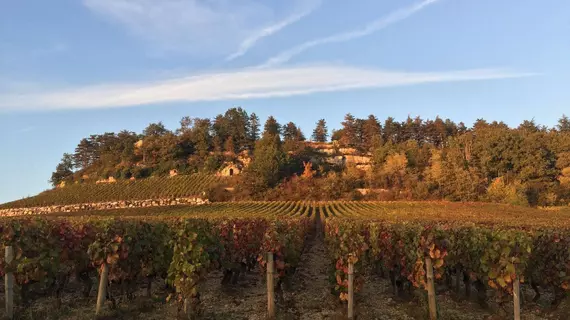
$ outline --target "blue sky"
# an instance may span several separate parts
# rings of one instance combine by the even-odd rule
[[[241,106],[265,119],[270,113],[283,122],[293,120],[308,134],[319,118],[326,117],[330,127],[337,127],[346,112],[362,117],[372,113],[383,119],[389,116],[402,120],[409,115],[430,118],[439,116],[471,124],[478,118],[503,121],[513,126],[528,118],[552,127],[563,113],[570,114],[570,1],[550,0],[364,0],[357,1],[319,0],[262,1],[258,0],[24,0],[12,1],[2,0],[0,4],[0,170],[0,203],[34,194],[49,187],[47,180],[64,152],[72,152],[80,138],[93,134],[126,129],[139,132],[150,122],[162,121],[173,130],[182,116],[212,117],[232,106]]]

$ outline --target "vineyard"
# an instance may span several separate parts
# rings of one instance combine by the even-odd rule
[[[47,206],[52,205],[63,205],[113,201],[155,199],[183,197],[200,195],[212,185],[221,180],[222,178],[211,175],[194,174],[196,175],[183,175],[171,177],[153,177],[134,181],[122,180],[112,183],[104,183],[100,184],[90,183],[78,183],[69,185],[62,188],[57,188],[43,192],[35,196],[3,204],[0,205],[0,209]]]
[[[369,291],[375,279],[385,279],[393,299],[411,299],[418,292],[422,298],[428,288],[427,271],[433,269],[437,298],[451,294],[467,298],[473,295],[482,308],[498,314],[512,312],[513,283],[522,282],[525,311],[537,307],[531,299],[556,307],[563,303],[570,288],[570,211],[548,211],[512,206],[475,203],[398,202],[268,202],[215,203],[196,207],[139,208],[54,214],[38,218],[3,218],[0,223],[3,245],[13,247],[14,259],[10,264],[0,258],[0,274],[13,273],[17,289],[16,310],[23,310],[46,296],[52,297],[56,307],[62,308],[62,296],[67,292],[93,299],[101,273],[108,273],[108,303],[110,310],[152,294],[152,289],[164,281],[168,286],[159,298],[189,317],[215,317],[211,308],[205,311],[214,281],[224,288],[249,287],[243,283],[252,283],[251,288],[262,286],[269,252],[274,260],[277,315],[296,317],[314,309],[341,308],[348,298],[349,265],[354,266],[357,312],[363,320],[370,310],[358,309],[359,300],[363,305],[385,293]],[[317,287],[321,274],[327,279],[321,286],[330,293],[325,300],[297,282],[302,280],[309,287]],[[264,306],[257,302],[255,310],[233,309],[234,316],[249,318],[255,313],[264,315]],[[395,316],[389,318],[404,319],[427,317],[428,312],[422,306],[420,314]],[[556,311],[549,318],[566,319],[564,311]],[[306,307],[312,295],[320,302],[317,306]],[[438,313],[443,319],[447,311],[438,305]],[[247,293],[239,292],[235,297],[249,297]],[[337,300],[329,305],[321,301]],[[307,260],[315,264],[307,267]]]

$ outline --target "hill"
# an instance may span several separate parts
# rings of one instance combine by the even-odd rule
[[[171,177],[154,177],[132,181],[130,180],[121,180],[111,183],[75,183],[45,191],[35,196],[3,204],[0,205],[0,209],[23,208],[59,205],[67,205],[115,201],[138,200],[173,198],[179,198],[195,196],[202,196],[205,191],[211,186],[224,179],[214,175],[195,174],[193,175],[182,175]]]
[[[189,191],[149,183],[147,190],[122,190],[120,186],[129,189],[129,182],[108,188],[91,184],[99,181],[141,180],[167,176],[172,170],[184,175],[194,174],[235,176],[235,193],[212,192],[212,201],[251,200],[433,200],[492,202],[536,206],[564,206],[570,204],[570,119],[563,115],[557,126],[550,128],[526,120],[516,127],[510,127],[502,122],[479,119],[471,126],[438,117],[434,119],[408,118],[401,122],[389,117],[382,121],[373,115],[361,119],[347,113],[338,130],[333,130],[331,135],[324,119],[318,120],[309,140],[294,122],[280,123],[271,115],[263,126],[259,118],[241,108],[233,108],[212,118],[182,118],[178,128],[170,131],[161,122],[149,124],[141,133],[125,131],[91,135],[80,140],[73,152],[65,154],[50,178],[54,186],[65,185],[74,187],[65,191],[54,190],[7,206],[62,204],[79,201],[108,201],[138,197],[170,196],[181,193],[187,195]],[[206,190],[198,183],[191,192]],[[152,190],[165,187],[169,191]]]

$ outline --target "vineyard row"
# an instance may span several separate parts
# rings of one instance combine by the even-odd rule
[[[355,265],[356,291],[362,286],[362,271],[371,268],[389,276],[397,293],[405,286],[426,288],[427,271],[426,260],[432,261],[436,281],[458,289],[459,279],[463,279],[467,292],[474,286],[482,303],[487,300],[487,289],[494,289],[496,299],[503,303],[509,300],[515,280],[529,284],[538,291],[541,287],[555,292],[553,304],[558,304],[570,288],[570,229],[565,221],[554,219],[564,217],[565,212],[553,213],[507,206],[464,205],[428,203],[372,203],[339,202],[323,203],[287,202],[246,202],[242,203],[218,203],[195,207],[171,208],[157,216],[159,208],[133,210],[123,217],[67,217],[47,216],[43,219],[8,218],[0,220],[2,243],[15,248],[15,260],[9,265],[0,259],[0,272],[12,271],[23,295],[34,287],[51,287],[57,296],[68,277],[83,278],[87,288],[91,274],[107,265],[110,281],[130,285],[142,278],[164,277],[175,289],[174,296],[180,301],[197,300],[201,280],[212,268],[222,268],[225,272],[224,281],[230,282],[245,268],[264,267],[267,252],[274,253],[277,282],[290,275],[299,261],[308,233],[315,224],[323,231],[334,276],[332,285],[341,300],[347,300],[349,265]]]
[[[210,175],[195,174],[193,175],[183,175],[171,177],[153,177],[134,181],[122,180],[112,183],[101,184],[89,183],[79,183],[71,184],[61,188],[57,188],[43,192],[35,196],[7,203],[0,205],[0,209],[18,208],[41,207],[57,205],[69,205],[116,201],[175,198],[180,198],[198,196],[203,196],[203,193],[212,185],[220,181],[221,177]]]

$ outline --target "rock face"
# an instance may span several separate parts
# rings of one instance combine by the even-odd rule
[[[371,157],[363,156],[359,156],[347,155],[346,157],[345,155],[346,161],[347,163],[362,164],[369,164],[371,161]]]
[[[353,155],[357,153],[357,150],[354,148],[340,148],[339,151],[341,154],[346,155]]]
[[[152,207],[182,205],[201,205],[208,204],[209,200],[196,197],[192,198],[170,198],[158,199],[136,200],[114,201],[108,202],[90,203],[66,205],[59,205],[40,207],[21,208],[1,209],[0,212],[0,216],[42,215],[52,213],[85,211],[96,210],[105,210],[125,208]]]

